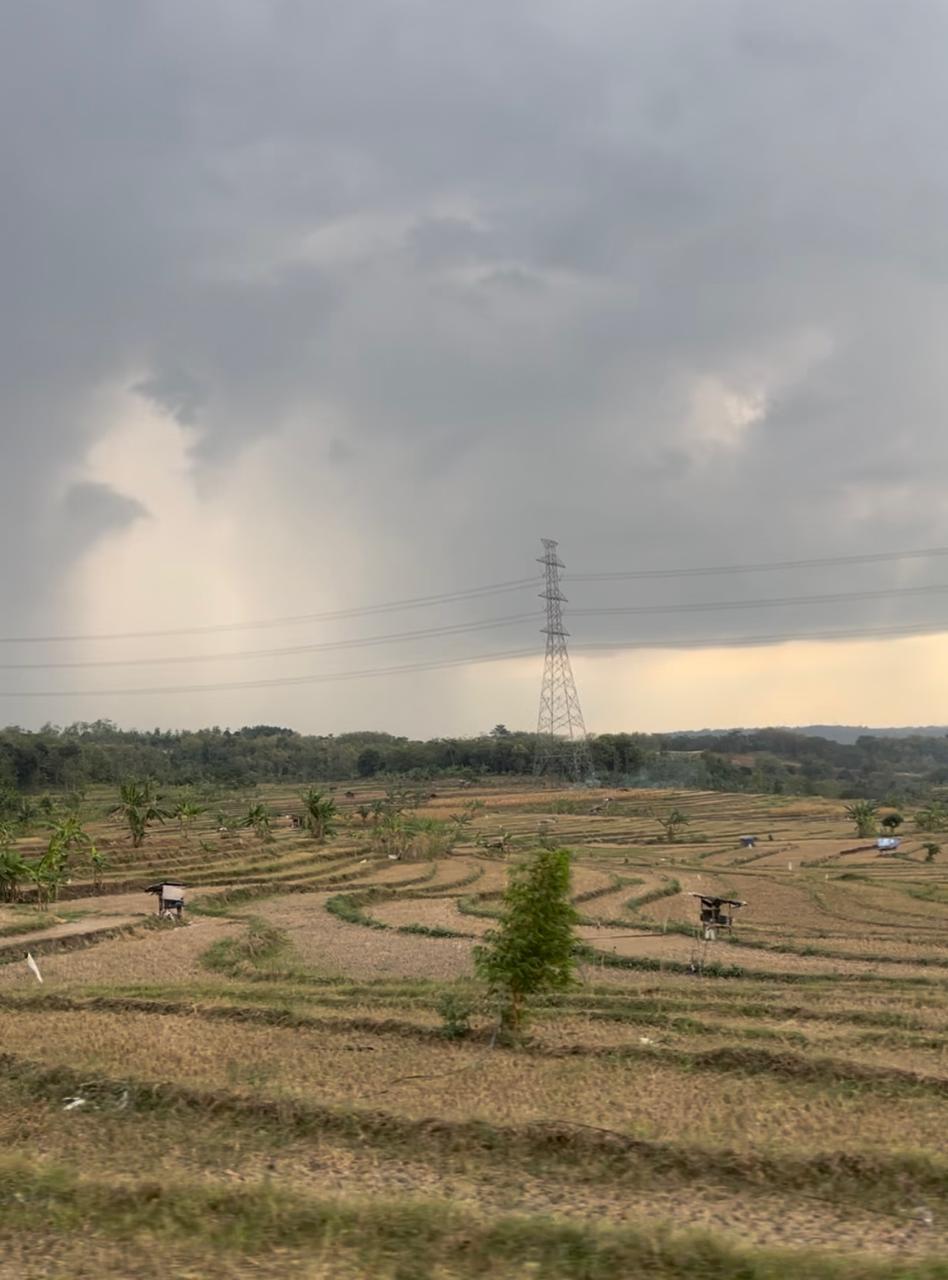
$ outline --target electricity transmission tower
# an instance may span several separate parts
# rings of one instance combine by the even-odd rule
[[[546,638],[545,661],[539,708],[534,773],[560,775],[575,781],[584,781],[591,776],[592,771],[584,723],[567,648],[568,633],[563,624],[562,607],[566,600],[560,589],[560,571],[565,567],[557,555],[557,541],[543,538],[544,556],[538,560],[544,567],[545,585],[540,597],[546,601]]]

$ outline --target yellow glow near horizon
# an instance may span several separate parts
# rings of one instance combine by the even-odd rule
[[[590,728],[601,732],[633,725],[647,732],[683,728],[824,723],[891,725],[948,723],[948,680],[944,673],[945,634],[890,639],[828,642],[793,642],[775,646],[625,653],[597,659],[577,654],[574,667]]]
[[[795,642],[763,647],[620,651],[594,655],[578,653],[571,659],[588,730],[594,733],[629,731],[654,732],[690,729],[842,723],[870,726],[948,724],[948,680],[942,671],[946,634],[889,639]],[[515,708],[506,722],[512,727],[533,727],[541,658],[470,669],[466,677],[467,697],[494,706]]]

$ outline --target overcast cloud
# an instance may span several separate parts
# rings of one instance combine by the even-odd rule
[[[3,636],[192,627],[342,608],[523,577],[533,572],[541,535],[556,536],[574,572],[790,559],[948,544],[948,157],[948,7],[936,0],[481,0],[363,0],[347,6],[315,0],[33,0],[0,8],[3,311],[0,349]],[[948,719],[936,642],[648,653],[577,660],[589,722],[596,729],[838,719],[880,722]],[[109,715],[126,724],[276,721],[315,731],[368,727],[437,734],[532,721],[540,672],[536,660],[350,683],[153,697],[2,698],[0,719],[30,724]],[[0,672],[0,691],[103,689],[263,680],[540,646],[534,619],[491,631],[344,651],[186,665]],[[575,644],[940,623],[948,593],[712,613],[574,617]],[[519,614],[537,605],[532,591],[441,609],[204,637],[2,647],[5,663],[101,660],[299,645]],[[948,562],[935,560],[718,578],[570,587],[571,603],[584,608],[762,598],[948,582]]]

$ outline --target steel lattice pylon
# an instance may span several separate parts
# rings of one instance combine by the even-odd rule
[[[537,728],[537,742],[534,769],[535,775],[555,774],[579,781],[586,781],[592,773],[585,728],[567,647],[568,634],[563,624],[562,607],[566,600],[560,589],[560,571],[565,567],[557,555],[557,541],[543,538],[544,556],[538,561],[544,566],[545,586],[541,596],[546,602],[546,649]]]

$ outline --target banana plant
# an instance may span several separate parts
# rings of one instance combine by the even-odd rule
[[[272,839],[271,830],[271,814],[265,805],[260,802],[250,806],[246,814],[240,821],[240,826],[246,828],[252,828],[261,841],[268,841]]]
[[[172,815],[177,819],[186,840],[190,843],[191,835],[191,828],[194,822],[205,810],[191,800],[183,800],[177,804]]]
[[[30,878],[30,870],[29,865],[15,849],[8,847],[0,849],[0,900],[7,902],[14,902],[18,901],[20,884]]]
[[[335,833],[335,825],[338,814],[334,800],[316,788],[311,787],[302,796],[305,825],[316,840],[321,843]]]
[[[157,821],[162,823],[170,814],[159,806],[161,798],[150,781],[128,781],[120,785],[120,802],[110,810],[111,814],[120,816],[128,827],[134,848],[140,847],[144,841],[149,823]]]

